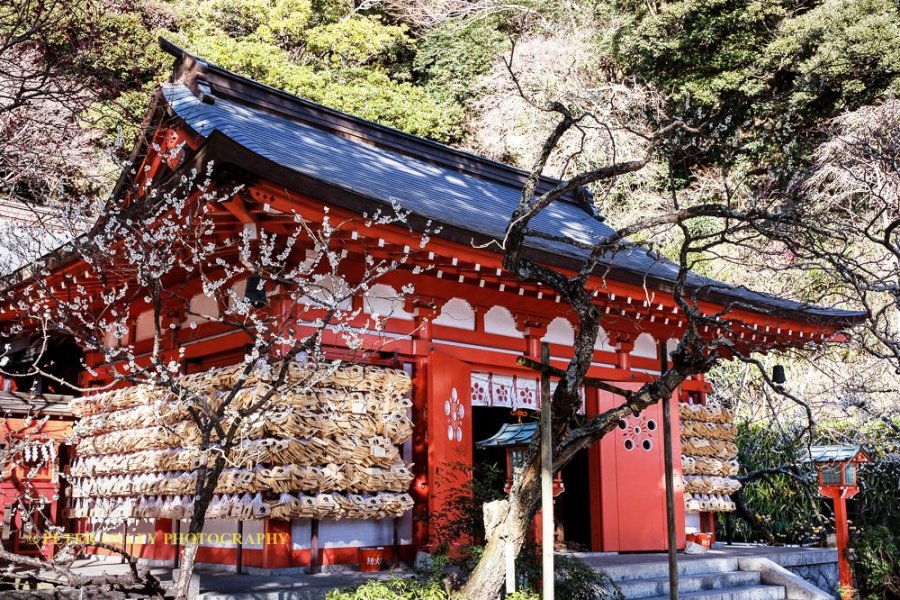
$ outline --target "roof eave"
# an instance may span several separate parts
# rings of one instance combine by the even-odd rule
[[[207,139],[197,156],[202,156],[204,161],[212,160],[220,165],[228,164],[248,172],[258,178],[315,198],[327,198],[329,202],[353,212],[364,212],[373,202],[384,205],[383,201],[293,170],[256,153],[216,129]],[[838,314],[827,315],[756,304],[747,300],[740,300],[740,307],[774,317],[835,329],[853,326],[866,319],[865,313],[845,311]],[[436,218],[410,214],[408,225],[421,231],[428,225],[441,225],[439,238],[470,247],[476,245],[493,249],[493,239],[477,232],[452,225],[439,223]],[[613,266],[601,265],[596,270],[597,276],[635,285],[670,294],[674,292],[674,284],[661,278]],[[577,270],[583,265],[579,260],[532,247],[527,248],[528,257],[544,265],[570,270]],[[714,290],[707,290],[699,295],[699,299],[721,306],[732,306],[737,303],[735,299]],[[192,165],[200,172],[205,172],[206,162]]]

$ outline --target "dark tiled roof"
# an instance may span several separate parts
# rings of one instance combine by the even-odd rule
[[[508,221],[518,201],[525,174],[517,169],[335,111],[207,64],[162,40],[163,47],[178,58],[173,82],[163,85],[163,95],[171,111],[201,136],[209,138],[215,131],[255,154],[295,173],[370,200],[373,206],[393,203],[419,216],[471,234],[465,241],[502,238]],[[688,287],[701,290],[700,297],[722,304],[738,303],[757,310],[805,320],[850,321],[859,318],[860,313],[816,307],[737,287],[693,274],[688,279]],[[552,204],[533,220],[532,227],[538,231],[565,236],[585,244],[596,244],[615,231],[594,217],[590,203],[574,197]],[[616,279],[638,282],[656,289],[669,290],[678,273],[677,265],[637,247],[610,255],[599,270]],[[565,259],[574,264],[585,258],[585,252],[568,244],[531,237],[527,245],[548,256]],[[541,182],[544,189],[555,182],[548,179]]]
[[[25,415],[71,417],[71,413],[69,409],[69,403],[74,396],[48,394],[35,396],[30,394],[20,394],[13,392],[0,392],[0,415]]]
[[[528,445],[538,430],[539,423],[535,422],[525,422],[527,423],[509,424],[503,424],[500,429],[494,436],[476,443],[477,449],[482,449],[491,447],[496,448],[502,448],[514,446],[521,446]]]

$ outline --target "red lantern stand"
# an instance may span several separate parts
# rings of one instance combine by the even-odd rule
[[[815,463],[818,473],[819,493],[832,499],[834,510],[840,584],[843,590],[842,596],[847,600],[851,595],[853,580],[849,557],[849,530],[846,504],[846,500],[854,497],[859,492],[857,472],[857,464],[871,461],[869,455],[859,446],[810,446],[810,462]]]

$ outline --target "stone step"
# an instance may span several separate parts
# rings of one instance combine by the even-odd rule
[[[689,576],[679,577],[678,586],[679,594],[701,591],[759,585],[760,581],[760,573],[752,571],[728,571],[717,573],[711,573]],[[668,576],[659,578],[625,580],[617,582],[627,599],[640,599],[669,594]]]
[[[679,600],[784,600],[786,596],[785,590],[782,586],[755,585],[749,586],[690,592],[678,594]],[[646,598],[643,600],[669,600],[669,595],[665,594]]]
[[[581,556],[589,566],[606,571],[613,580],[617,582],[639,579],[668,578],[668,562],[633,563],[620,565],[611,565],[601,557],[592,561],[590,556]],[[682,560],[678,562],[678,577],[739,571],[737,559],[713,558],[711,559],[702,559]]]

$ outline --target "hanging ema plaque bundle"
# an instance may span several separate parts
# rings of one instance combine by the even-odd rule
[[[685,506],[688,511],[721,512],[735,511],[735,506],[729,495],[740,489],[741,484],[735,477],[738,473],[737,448],[733,441],[736,435],[732,413],[723,407],[679,403],[681,425],[682,465],[684,488]]]
[[[192,513],[197,471],[205,459],[211,465],[214,456],[200,453],[201,432],[190,416],[202,404],[215,411],[233,394],[222,426],[226,428],[237,411],[251,409],[240,431],[235,447],[227,452],[227,465],[222,473],[206,516],[211,519],[308,518],[330,519],[399,517],[414,505],[407,491],[414,476],[397,449],[412,435],[407,394],[412,385],[408,373],[399,370],[353,365],[304,365],[291,362],[286,380],[273,391],[271,385],[279,364],[265,375],[254,371],[241,383],[243,365],[182,377],[174,390],[141,384],[72,400],[72,412],[80,419],[74,430],[79,442],[70,472],[72,488],[69,516],[103,518],[188,518]]]

